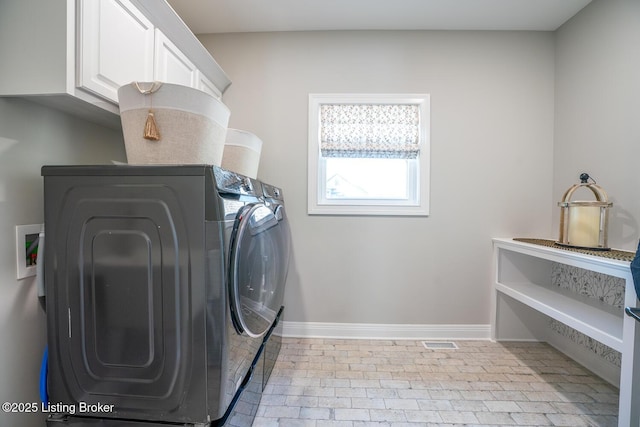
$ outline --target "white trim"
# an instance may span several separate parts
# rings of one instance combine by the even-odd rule
[[[308,214],[341,215],[384,215],[429,216],[430,158],[430,94],[321,94],[309,93],[308,120]],[[416,171],[410,173],[417,175],[416,184],[410,189],[416,193],[405,203],[398,201],[393,202],[372,200],[365,202],[358,200],[333,203],[318,197],[322,193],[320,181],[324,181],[323,170],[320,166],[320,147],[319,110],[322,103],[391,103],[395,104],[410,103],[420,105],[420,146]]]
[[[342,323],[308,322],[282,321],[282,337],[313,338],[360,339],[406,339],[427,340],[431,339],[462,340],[489,340],[491,335],[491,326],[482,324],[478,325],[442,325],[396,324]]]

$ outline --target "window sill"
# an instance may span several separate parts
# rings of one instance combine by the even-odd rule
[[[423,206],[382,206],[378,205],[374,206],[354,205],[310,205],[308,208],[308,215],[333,215],[356,216],[421,216],[425,217],[429,215],[428,209]]]

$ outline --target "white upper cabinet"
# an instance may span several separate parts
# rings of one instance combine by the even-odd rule
[[[185,54],[181,52],[171,40],[158,29],[156,29],[155,36],[155,49],[154,76],[153,80],[187,86],[197,88],[197,77],[198,71],[196,67]]]
[[[101,0],[99,1],[83,1],[78,3],[80,14],[80,36],[78,40],[78,48],[80,61],[78,85],[117,103],[117,91],[119,87],[132,81],[153,81],[154,35],[154,26],[146,17],[127,0]]]
[[[215,84],[210,80],[202,73],[198,69],[197,78],[197,84],[196,88],[217,98],[221,99],[222,95],[221,91],[217,88]]]
[[[84,118],[114,127],[120,126],[117,90],[122,85],[134,81],[161,81],[186,85],[202,90],[219,98],[229,85],[230,80],[216,62],[165,0],[12,0],[0,2],[0,39],[7,43],[0,43],[0,96],[20,96],[63,110]]]

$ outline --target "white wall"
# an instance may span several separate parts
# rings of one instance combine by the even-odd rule
[[[565,190],[578,181],[580,172],[589,172],[606,191],[614,204],[609,229],[609,246],[636,251],[640,233],[640,0],[595,0],[557,31],[556,70],[556,116],[553,195],[555,201],[559,201]],[[554,227],[558,227],[559,215],[554,215]]]
[[[549,236],[551,230],[554,81],[554,34],[541,32],[433,32],[329,32],[202,35],[201,39],[234,83],[223,97],[232,112],[229,126],[254,132],[264,140],[259,178],[283,187],[292,228],[294,257],[286,297],[286,321],[440,325],[489,324],[492,236]],[[307,215],[307,94],[332,92],[411,93],[431,93],[431,215],[427,218],[391,217],[339,217]]]
[[[41,166],[47,164],[87,164],[108,163],[111,159],[125,161],[125,155],[121,132],[97,126],[45,107],[18,99],[0,98],[0,343],[0,402],[39,402],[38,381],[41,358],[46,340],[46,335],[44,314],[38,304],[33,278],[17,281],[16,276],[15,245],[15,225],[43,223],[43,183],[40,174]],[[0,411],[0,426],[40,427],[44,425],[42,414],[8,414]]]

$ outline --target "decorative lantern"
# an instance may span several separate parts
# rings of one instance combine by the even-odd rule
[[[561,209],[559,245],[597,250],[609,250],[607,243],[608,211],[612,204],[608,200],[606,192],[586,173],[582,173],[580,177],[581,183],[574,185],[565,192],[562,201],[557,204]],[[590,190],[595,197],[596,201],[570,201],[574,192],[583,187]]]

